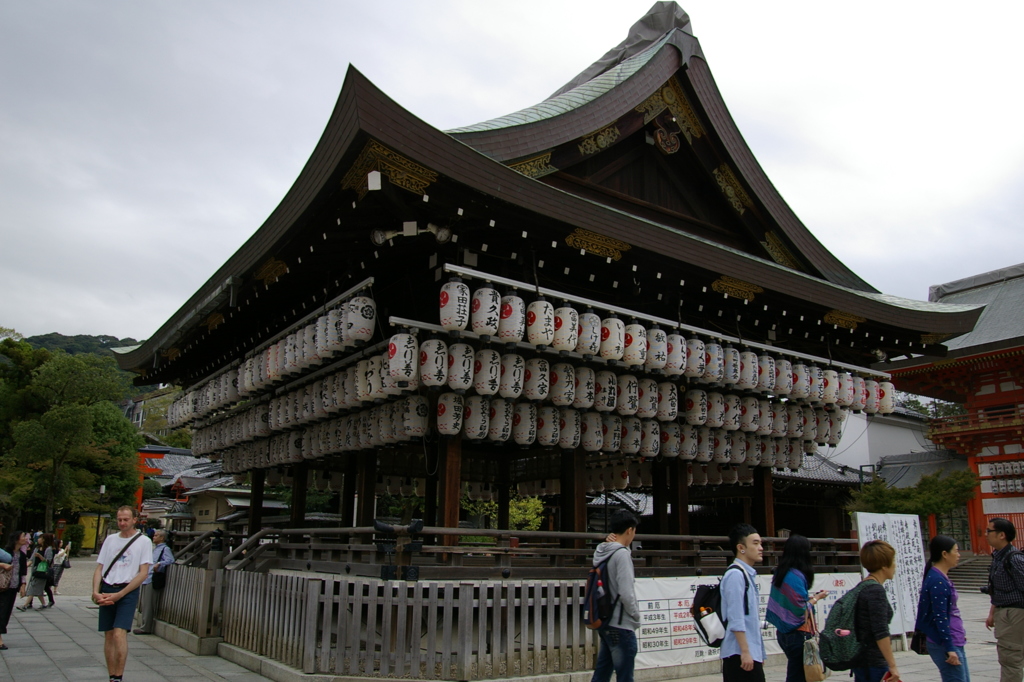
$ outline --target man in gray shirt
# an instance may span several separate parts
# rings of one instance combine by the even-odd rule
[[[640,626],[640,616],[635,591],[635,575],[629,548],[635,536],[638,523],[636,515],[627,510],[617,510],[609,519],[610,534],[607,541],[600,544],[596,549],[593,561],[594,567],[608,560],[605,571],[611,600],[616,604],[607,623],[598,629],[600,640],[600,649],[591,682],[609,682],[613,669],[616,675],[617,682],[633,682],[634,662],[637,651],[637,642],[635,631]]]

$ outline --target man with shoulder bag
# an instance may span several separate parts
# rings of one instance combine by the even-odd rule
[[[104,651],[110,682],[122,682],[128,651],[127,634],[131,630],[135,610],[138,603],[140,586],[148,576],[153,554],[152,542],[144,534],[133,529],[138,512],[129,506],[122,506],[117,511],[116,518],[120,533],[105,538],[99,556],[93,578],[93,602],[100,606],[98,630],[105,633]]]
[[[1024,554],[1011,545],[1016,536],[1015,526],[1007,519],[995,518],[987,523],[986,538],[993,550],[989,573],[989,594],[991,602],[990,612],[986,621],[986,627],[994,630],[997,646],[997,654],[1001,669],[1000,682],[1020,682],[1024,676]]]
[[[148,635],[154,632],[155,621],[161,595],[166,583],[167,569],[175,560],[172,552],[166,543],[167,535],[165,530],[155,530],[153,537],[153,559],[148,577],[142,584],[140,602],[140,626],[132,632],[136,635]]]

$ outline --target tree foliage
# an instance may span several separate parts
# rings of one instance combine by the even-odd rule
[[[972,471],[957,471],[946,473],[941,471],[931,475],[923,476],[916,486],[905,488],[890,487],[884,479],[878,478],[862,487],[861,491],[854,491],[852,500],[845,508],[850,512],[896,513],[911,514],[926,517],[931,514],[944,515],[958,508],[974,497],[978,479]]]
[[[517,494],[510,497],[509,512],[509,530],[535,530],[539,529],[543,520],[543,502],[537,497],[522,497]],[[472,516],[483,516],[489,519],[491,528],[497,528],[499,510],[497,501],[491,500],[472,500],[467,497],[463,497],[460,506]]]

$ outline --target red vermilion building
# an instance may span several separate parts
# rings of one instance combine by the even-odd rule
[[[949,355],[941,359],[919,357],[894,363],[889,367],[896,387],[909,392],[965,404],[966,414],[933,420],[928,436],[934,443],[967,457],[970,468],[981,478],[977,496],[967,506],[976,552],[990,551],[982,536],[988,520],[997,517],[1009,518],[1018,528],[1024,527],[1024,346],[1024,319],[1020,315],[1024,296],[1024,263],[930,288],[930,298],[932,302],[984,304],[985,308],[974,330],[967,334],[945,341]]]

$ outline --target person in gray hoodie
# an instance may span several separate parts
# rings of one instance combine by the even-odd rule
[[[611,599],[615,605],[610,618],[598,631],[600,647],[595,668],[591,682],[609,682],[613,669],[616,675],[617,682],[633,682],[634,662],[637,651],[637,641],[635,633],[640,624],[640,616],[635,591],[634,569],[629,548],[636,533],[639,518],[628,510],[617,510],[609,519],[610,536],[596,548],[593,560],[594,567],[608,560],[605,572]]]

